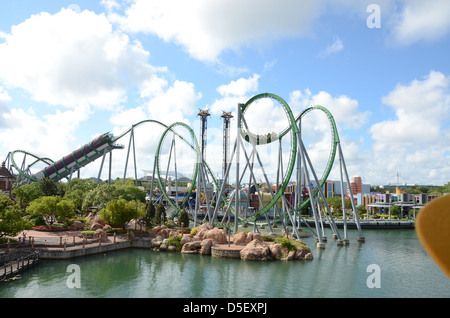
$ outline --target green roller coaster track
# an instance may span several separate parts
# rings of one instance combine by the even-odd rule
[[[335,121],[329,110],[322,106],[318,105],[309,107],[304,110],[294,119],[289,105],[280,97],[276,95],[268,93],[264,93],[255,96],[248,101],[243,107],[242,112],[244,113],[250,105],[260,99],[269,98],[276,100],[281,104],[289,120],[290,125],[278,134],[273,134],[268,138],[267,136],[255,135],[241,128],[241,135],[245,141],[254,143],[258,145],[271,143],[282,138],[290,132],[292,131],[293,134],[289,162],[285,178],[280,188],[271,201],[263,209],[253,216],[245,221],[248,223],[252,223],[269,211],[284,193],[287,186],[296,162],[295,157],[297,150],[297,133],[300,132],[297,125],[308,112],[315,110],[319,110],[325,113],[330,123],[332,138],[332,142],[330,154],[326,168],[321,179],[320,185],[322,188],[330,173],[336,156],[337,146],[340,141]],[[295,208],[299,211],[310,203],[310,197],[302,202],[301,206]],[[315,190],[314,194],[315,196],[319,190]],[[244,219],[239,217],[242,222]]]
[[[120,135],[114,138],[113,143],[128,135],[134,128],[146,123],[155,123],[160,125],[165,128],[165,129],[159,141],[155,155],[155,164],[158,181],[161,193],[164,197],[169,205],[174,209],[174,213],[170,216],[173,218],[176,217],[192,193],[195,187],[195,183],[192,183],[185,198],[179,208],[174,204],[167,194],[161,174],[160,162],[161,148],[169,132],[173,133],[193,149],[197,160],[194,167],[193,180],[195,180],[198,173],[199,166],[198,164],[200,156],[200,150],[194,131],[186,124],[179,121],[168,126],[156,120],[144,120],[135,124]],[[190,142],[182,135],[174,129],[178,126],[184,128],[187,130],[193,142]],[[206,168],[212,177],[215,187],[218,188],[218,183],[208,164],[204,162]]]
[[[39,181],[38,180],[34,178],[29,174],[25,172],[25,170],[29,170],[31,168],[36,164],[41,161],[48,165],[54,164],[54,161],[52,159],[44,157],[39,157],[29,152],[22,150],[14,150],[16,151],[12,151],[9,155],[9,159],[11,163],[11,165],[15,168],[18,173],[20,177],[20,178],[15,181],[21,183],[19,182],[26,180],[30,180],[33,182]],[[28,165],[27,169],[25,169],[19,168],[17,164],[14,159],[14,155],[18,153],[22,153],[26,156],[30,156],[36,159],[35,161]]]
[[[321,188],[330,174],[334,162],[338,143],[340,142],[336,124],[332,115],[325,107],[318,105],[309,107],[305,109],[295,118],[290,107],[285,100],[275,94],[267,93],[263,93],[250,98],[246,103],[242,105],[240,110],[243,116],[251,105],[262,99],[269,98],[278,102],[282,107],[286,114],[289,124],[284,130],[277,134],[273,134],[268,137],[253,134],[244,127],[244,120],[238,123],[241,135],[245,141],[255,146],[274,142],[284,137],[290,132],[292,133],[291,146],[288,165],[284,179],[278,191],[272,196],[272,200],[262,209],[256,214],[247,220],[238,215],[239,220],[250,223],[254,222],[270,210],[283,195],[288,185],[294,169],[299,141],[297,135],[301,133],[298,125],[306,114],[314,110],[322,111],[327,117],[330,125],[332,137],[332,142],[329,159],[324,172],[321,178]],[[191,128],[185,123],[177,122],[168,126],[156,120],[149,119],[138,122],[121,134],[112,138],[112,143],[116,142],[131,132],[137,127],[146,123],[154,123],[160,125],[165,129],[160,138],[155,155],[155,164],[158,181],[162,194],[166,199],[168,203],[174,210],[172,217],[177,216],[179,212],[189,198],[195,187],[195,183],[193,181],[185,198],[179,208],[175,205],[166,193],[161,174],[160,163],[161,148],[169,132],[173,132],[193,149],[197,158],[194,169],[193,176],[194,181],[199,173],[199,162],[202,161],[213,179],[214,185],[216,189],[220,188],[208,164],[201,159],[201,152],[195,134]],[[40,161],[49,165],[54,164],[54,161],[48,158],[41,158],[23,150],[17,150],[10,153],[10,158],[12,166],[16,169],[22,179],[27,179],[35,182],[36,180],[29,174],[25,170],[20,168],[14,160],[14,155],[21,152],[36,159],[28,166],[26,170],[28,170]],[[175,130],[176,126],[187,130],[193,142],[190,142],[182,135]],[[300,210],[309,203],[309,198],[295,209]],[[235,211],[231,208],[232,213],[236,215]]]
[[[247,221],[250,223],[254,222],[260,217],[270,210],[274,204],[278,201],[283,194],[288,184],[294,168],[297,151],[297,134],[299,131],[295,121],[295,119],[289,106],[282,98],[274,94],[264,93],[255,96],[248,100],[242,107],[242,115],[250,106],[250,105],[261,99],[268,98],[274,99],[280,103],[286,113],[290,126],[273,139],[268,140],[267,138],[259,138],[248,131],[243,130],[242,123],[239,123],[241,134],[247,142],[255,144],[262,144],[263,140],[265,139],[266,143],[274,142],[292,130],[292,142],[288,167],[287,169],[286,176],[280,188],[267,205]]]

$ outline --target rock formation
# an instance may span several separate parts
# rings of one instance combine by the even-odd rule
[[[241,246],[240,258],[246,260],[258,260],[262,261],[271,260],[290,260],[313,259],[313,255],[304,248],[299,246],[291,250],[277,243],[264,242],[263,237],[260,233],[246,232],[238,232],[233,236],[232,240],[233,246]],[[217,244],[226,244],[228,240],[225,230],[213,227],[208,222],[197,227],[197,231],[195,235],[187,234],[183,234],[180,240],[181,248],[181,253],[192,254],[210,255],[212,247]],[[149,230],[151,241],[151,247],[156,250],[174,250],[171,246],[166,244],[168,237],[180,235],[178,231],[171,229],[164,225],[160,225]]]
[[[254,239],[249,243],[240,251],[240,255],[241,259],[248,260],[259,260],[263,261],[265,260],[269,260],[270,256],[270,249],[268,245],[258,239]]]

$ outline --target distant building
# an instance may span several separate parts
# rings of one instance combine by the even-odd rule
[[[13,182],[15,178],[11,173],[6,167],[4,161],[0,169],[0,193],[3,193],[9,196],[11,195],[13,184]]]
[[[351,190],[354,195],[360,193],[362,193],[362,182],[361,177],[357,176],[355,176],[354,178],[353,176],[351,183],[350,181],[350,186]],[[350,189],[347,189],[347,194],[350,195]]]
[[[346,182],[342,183],[343,190],[346,197],[350,197],[350,188],[351,188],[352,193],[355,200],[359,197],[358,194],[370,194],[370,185],[362,183],[361,177],[354,177],[350,183],[350,187],[348,187]],[[326,181],[323,186],[323,190],[325,197],[342,196],[341,185],[341,181]]]
[[[411,209],[420,209],[424,207],[428,202],[439,196],[435,195],[429,195],[425,193],[417,194],[411,194],[398,191],[399,193],[375,193],[369,194],[362,196],[362,204],[367,210],[370,215],[375,213],[382,214],[389,214],[389,210],[391,206],[396,205],[400,206],[402,210],[402,215],[407,215]]]

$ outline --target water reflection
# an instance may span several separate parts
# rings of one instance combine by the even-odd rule
[[[261,262],[214,258],[209,256],[191,255],[167,252],[155,252],[144,249],[123,250],[105,254],[61,261],[44,261],[36,267],[22,274],[19,279],[13,280],[0,284],[0,297],[109,297],[136,298],[140,297],[189,298],[261,298],[355,297],[450,297],[450,282],[424,251],[413,230],[399,230],[395,231],[372,230],[365,231],[366,243],[361,243],[356,240],[356,232],[349,231],[350,246],[338,246],[334,240],[329,239],[324,250],[317,249],[313,238],[304,239],[305,243],[310,246],[315,259],[311,261],[275,261]],[[67,266],[73,263],[79,265],[81,272],[81,288],[68,289],[66,282],[70,273],[66,272]],[[368,275],[367,267],[372,264],[380,265],[381,272],[381,288],[369,288],[366,283]]]

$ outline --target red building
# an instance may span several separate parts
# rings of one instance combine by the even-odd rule
[[[361,177],[357,176],[353,177],[351,182],[350,184],[353,196],[359,193],[362,193],[362,182]],[[347,193],[349,195],[350,195],[349,190],[348,188]]]

